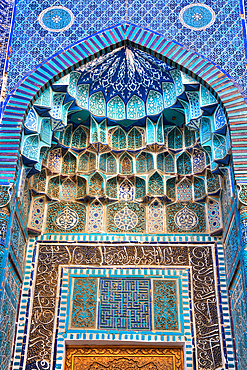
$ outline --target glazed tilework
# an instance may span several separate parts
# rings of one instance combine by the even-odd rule
[[[170,233],[175,233],[187,231],[194,233],[198,233],[205,232],[206,230],[205,213],[205,209],[203,205],[199,205],[194,203],[185,203],[182,202],[170,205],[167,205],[166,209],[167,215],[167,231]]]
[[[16,313],[16,307],[12,303],[10,298],[5,291],[3,298],[3,303],[1,308],[0,331],[0,345],[1,349],[0,360],[2,369],[7,370],[9,369],[9,364],[11,359],[12,351],[12,343],[14,335],[13,326],[14,328]]]
[[[12,351],[12,343],[14,336],[14,332],[13,328],[15,323],[16,317],[16,311],[18,303],[19,294],[21,283],[19,279],[14,270],[13,266],[8,261],[6,272],[6,278],[4,286],[3,304],[1,305],[0,318],[0,346],[1,350],[0,355],[0,362],[3,370],[9,369],[9,364],[11,359]]]
[[[132,41],[140,46],[148,47],[151,50],[160,53],[165,56],[171,57],[171,60],[175,61],[181,69],[186,70],[190,58],[195,58],[195,62],[191,68],[191,72],[204,80],[207,86],[213,86],[212,91],[214,90],[216,95],[218,94],[228,115],[229,123],[232,131],[240,129],[242,124],[240,118],[245,121],[244,112],[245,103],[240,93],[226,75],[218,73],[216,67],[205,61],[199,56],[184,49],[178,44],[166,41],[162,36],[156,35],[147,30],[138,29],[135,25],[124,25],[109,29],[104,32],[104,37],[109,34],[104,41],[104,45],[116,45],[116,43],[125,44],[126,40]],[[35,84],[36,88],[31,89],[24,81],[21,87],[25,87],[28,96],[33,96],[41,87],[44,83],[56,77],[59,71],[67,73],[67,69],[71,63],[65,60],[61,63],[55,62],[57,58],[62,59],[68,54],[69,60],[73,59],[75,63],[79,62],[81,58],[77,55],[88,57],[91,52],[84,50],[82,44],[63,52],[63,56],[57,56],[53,58],[54,63],[58,66],[52,73],[50,69],[44,69],[45,73],[41,72],[45,67],[41,65],[36,72],[41,78],[39,84]],[[245,137],[241,132],[241,144],[237,138],[238,135],[232,137],[233,143],[238,143],[235,148],[233,144],[233,161],[235,168],[235,175],[239,178],[243,178],[245,172],[242,170],[244,165],[243,160],[239,161],[240,148],[244,145]],[[12,108],[12,103],[15,99],[13,95],[10,99],[3,122],[11,122],[11,118],[14,113],[15,118],[19,117],[22,120],[27,102],[25,101],[22,109],[18,109],[18,112]],[[95,44],[94,39],[97,35],[85,41],[92,53],[96,54],[102,47]],[[227,99],[229,96],[228,92],[234,92],[234,99],[237,105],[234,105],[232,100]],[[15,173],[14,164],[12,170],[8,173],[11,178]],[[210,73],[204,73],[205,68],[210,70]],[[30,82],[34,78],[34,74],[29,77]],[[188,58],[184,58],[184,54],[188,53]],[[20,97],[21,101],[24,98],[21,92]],[[237,107],[242,110],[237,114]],[[71,54],[75,48],[75,54]],[[217,134],[217,140],[219,141],[219,135]],[[192,123],[196,125],[197,120]],[[216,164],[214,170],[218,169]],[[178,55],[174,50],[177,49]],[[226,88],[226,91],[223,87],[223,84]],[[172,51],[171,48],[176,48]],[[223,153],[221,147],[220,151]],[[236,109],[232,109],[234,106]]]
[[[176,269],[187,269],[190,265],[192,269],[191,281],[190,285],[193,290],[194,308],[194,312],[195,318],[201,314],[201,305],[203,297],[208,296],[207,284],[209,284],[208,288],[214,286],[214,270],[209,266],[213,266],[213,261],[214,249],[209,245],[188,246],[186,242],[180,245],[178,249],[176,245],[168,244],[170,245],[161,244],[157,246],[150,244],[144,244],[129,246],[120,244],[116,247],[109,244],[101,244],[100,248],[92,243],[80,245],[61,244],[58,246],[46,244],[40,246],[39,254],[35,254],[41,269],[47,269],[46,282],[49,283],[53,291],[52,296],[46,294],[37,280],[34,295],[35,308],[40,312],[40,305],[36,300],[37,294],[53,300],[53,296],[57,290],[57,282],[52,277],[60,264],[74,266],[70,271],[71,277],[82,277],[86,272],[86,277],[97,276],[103,278],[110,278],[109,274],[112,276],[122,277],[118,275],[124,274],[124,277],[132,271],[131,265],[147,266],[142,268],[145,275],[150,274],[150,277],[166,275],[171,279],[171,275],[175,275],[168,272],[158,272],[160,269],[159,265],[167,266],[166,268],[170,269],[169,265],[176,266]],[[205,360],[205,351],[206,339],[200,336],[202,331],[206,329],[211,338],[215,338],[214,349],[215,356],[214,361],[220,361],[221,354],[221,347],[217,345],[219,338],[215,330],[218,324],[217,304],[215,298],[221,293],[210,289],[210,306],[202,306],[207,310],[204,313],[212,326],[207,325],[204,329],[200,329],[201,321],[195,319],[195,324],[194,330],[196,334],[197,348],[197,360],[199,364]],[[64,316],[64,308],[70,312],[68,305],[67,290],[73,292],[67,275],[62,273],[64,283],[61,281],[59,296],[63,303],[60,310],[61,335],[63,336],[69,321],[66,323]],[[44,342],[40,342],[39,348],[31,346],[29,346],[28,357],[33,357],[37,351],[44,351],[48,354],[44,359],[49,360],[49,354],[53,344],[53,338],[48,339]],[[37,336],[41,327],[41,323],[44,318],[40,317],[41,321],[33,322],[33,326],[28,336],[30,344],[33,338]],[[208,369],[212,368],[212,359],[210,350],[207,359]],[[87,335],[80,333],[80,338],[94,338],[92,333],[87,331]],[[123,257],[126,265],[125,272],[121,272],[122,267],[117,268],[117,265],[122,265]],[[55,308],[52,304],[48,310],[53,318]],[[28,254],[28,259],[31,264],[33,243]],[[140,267],[136,271],[135,277],[139,277],[140,271]],[[87,264],[86,270],[81,270],[80,266],[84,265]],[[76,332],[72,332],[72,338],[77,338]],[[38,275],[37,279],[43,279],[43,275]],[[36,263],[33,259],[33,268],[36,268]],[[32,269],[30,264],[30,268],[27,274],[31,273]],[[150,270],[153,265],[155,273]],[[102,338],[103,332],[97,338]],[[55,317],[48,324],[51,325]],[[203,280],[203,286],[199,287]],[[203,351],[203,357],[199,354]],[[41,288],[40,294],[37,292]],[[222,316],[222,326],[224,321]],[[143,334],[145,339],[147,334]],[[103,264],[100,268],[99,264]],[[138,336],[142,334],[134,334]]]
[[[88,129],[80,124],[73,132],[71,124],[62,132],[57,135],[58,143],[62,148],[49,149],[42,163],[41,171],[34,174],[30,181],[30,187],[33,191],[31,215],[29,222],[29,228],[40,233],[43,227],[42,222],[46,219],[46,227],[45,232],[56,233],[69,231],[73,233],[83,232],[94,233],[102,233],[106,232],[117,233],[139,233],[143,232],[156,233],[171,232],[182,233],[186,232],[197,233],[220,233],[222,229],[222,222],[219,197],[221,193],[224,212],[225,215],[232,196],[230,184],[221,189],[224,177],[220,174],[209,171],[213,164],[206,160],[206,150],[200,143],[198,134],[190,130],[184,125],[178,128],[173,126],[164,126],[163,144],[159,146],[158,155],[148,143],[153,132],[154,125],[150,126],[151,119],[147,118],[146,127],[134,127],[129,130],[123,130],[120,125],[107,131],[107,124],[104,128],[104,134],[108,139],[109,146],[97,147],[99,160],[96,160],[96,154],[92,151],[92,143],[85,147],[92,134],[93,128]],[[75,134],[80,128],[83,135],[83,149],[87,151],[78,154],[71,145]],[[129,142],[130,134],[132,141],[139,142],[135,154],[130,149],[134,146]],[[172,172],[165,166],[172,160]],[[57,162],[56,158],[59,152],[59,166],[54,166]],[[160,115],[159,122],[163,125],[163,119]],[[205,195],[215,196],[208,200]],[[205,212],[205,205],[207,205],[207,218]],[[141,139],[139,139],[140,129],[142,133]],[[177,152],[177,156],[173,156],[173,151]],[[45,201],[50,198],[55,202]],[[129,49],[121,48],[127,53]],[[119,156],[114,152],[117,148]],[[122,169],[128,167],[128,172]],[[65,139],[67,148],[64,147]],[[25,143],[23,148],[25,152]]]
[[[71,327],[76,328],[94,328],[96,323],[96,315],[97,293],[97,286],[98,284],[97,279],[91,278],[78,278],[74,279],[73,290],[73,305],[71,315]]]
[[[57,233],[66,232],[83,232],[85,229],[85,206],[77,203],[71,203],[62,202],[58,203],[50,203],[48,207],[48,214],[46,224],[46,232],[59,232]]]
[[[73,287],[73,305],[71,313],[71,328],[83,329],[90,328],[96,328],[95,321],[98,312],[98,321],[97,325],[98,329],[113,330],[151,330],[151,328],[162,331],[173,330],[179,330],[178,313],[178,297],[176,280],[170,281],[130,278],[95,279],[91,278],[80,278],[74,279]],[[96,306],[97,299],[99,301],[98,310]],[[153,294],[151,294],[151,284],[153,287]],[[154,317],[154,322],[152,325],[152,314]],[[99,284],[99,293],[97,293],[97,287]],[[152,312],[152,304],[153,306],[153,315]]]
[[[227,238],[224,245],[225,249],[226,264],[227,274],[229,275],[230,272],[232,268],[237,254],[239,249],[239,242],[238,231],[236,221],[236,219],[234,218],[229,228]]]
[[[25,258],[25,252],[26,242],[25,238],[24,233],[21,226],[20,227],[20,222],[16,214],[13,221],[12,229],[11,242],[11,243],[14,253],[21,270],[23,270],[24,266]]]
[[[244,53],[244,43],[238,1],[230,0],[216,3],[211,0],[207,1],[207,5],[211,6],[217,16],[215,22],[210,28],[200,31],[191,30],[183,26],[179,19],[179,14],[183,7],[188,4],[181,1],[176,3],[172,0],[168,0],[163,3],[157,0],[152,3],[145,0],[134,0],[128,1],[127,5],[115,0],[110,4],[104,1],[97,4],[94,0],[80,1],[79,3],[67,2],[66,6],[75,15],[75,20],[69,29],[62,32],[48,32],[41,27],[38,21],[38,15],[49,6],[57,5],[57,3],[37,2],[29,0],[27,3],[23,0],[17,3],[17,7],[13,35],[8,84],[8,89],[12,88],[20,79],[37,65],[55,53],[98,31],[126,21],[162,34],[168,39],[181,43],[187,48],[195,50],[211,60],[229,73],[245,90],[246,86],[246,75],[243,57]]]
[[[123,279],[100,279],[100,300],[98,318],[99,316],[98,323],[99,329],[138,330],[150,330],[152,321],[151,310],[151,297],[150,295],[151,283],[150,279],[140,279],[127,278]]]
[[[2,0],[0,3],[0,10],[1,14],[0,19],[0,27],[1,31],[0,40],[0,88],[1,94],[2,94],[5,87],[7,74],[6,73],[5,63],[8,62],[7,58],[8,50],[8,46],[10,34],[12,17],[13,12],[15,4],[15,1],[11,0]],[[1,102],[0,105],[2,104]]]
[[[167,281],[153,280],[153,291],[154,313],[154,328],[157,330],[179,330],[178,313],[178,294],[176,285],[176,281]]]
[[[6,208],[2,208],[0,212],[0,266],[2,266],[2,264],[4,257],[4,251],[6,239],[8,227],[9,216],[9,212]]]
[[[191,344],[191,328],[188,320],[190,316],[189,310],[188,273],[187,269],[176,270],[174,269],[157,269],[151,268],[150,273],[147,274],[147,270],[143,269],[127,268],[108,269],[102,268],[92,268],[84,267],[78,268],[64,268],[62,274],[63,274],[61,288],[62,293],[59,320],[57,346],[58,344],[57,363],[57,367],[61,363],[64,344],[64,339],[79,339],[84,340],[88,339],[97,340],[119,340],[123,341],[134,340],[140,343],[147,342],[159,344],[163,341],[186,341],[186,348],[188,348],[186,355],[188,364],[192,363],[189,355]],[[128,284],[128,288],[132,288],[137,287],[137,282],[142,281],[142,289],[145,282],[153,283],[157,280],[164,284],[175,284],[176,290],[178,286],[180,297],[177,304],[177,330],[171,327],[159,331],[155,333],[148,328],[144,329],[134,328],[127,329],[123,327],[108,329],[100,328],[96,329],[88,328],[83,331],[79,328],[75,329],[70,326],[70,318],[64,313],[70,313],[70,305],[66,299],[75,279],[85,279],[84,276],[90,276],[86,279],[97,279],[99,284],[103,281],[113,284],[117,282],[118,286],[124,282]],[[119,295],[115,295],[118,301],[122,298],[126,301],[128,299],[126,295],[122,295],[119,291]],[[171,312],[173,308],[168,304],[166,308]],[[103,289],[101,294],[105,295],[105,290]],[[133,291],[132,289],[132,293],[137,294],[139,293]],[[67,332],[66,338],[63,334]],[[122,308],[125,309],[124,302]],[[141,292],[138,297],[141,298]],[[129,310],[132,310],[129,304]],[[129,319],[132,317],[127,315]]]
[[[122,232],[127,231],[133,233],[140,233],[146,231],[145,212],[145,208],[141,205],[133,203],[117,203],[112,205],[108,205],[107,210],[107,232]]]
[[[81,269],[77,266],[72,269],[65,269],[61,271],[63,280],[60,290],[61,298],[61,303],[59,321],[59,334],[57,342],[56,363],[58,368],[62,365],[63,361],[64,345],[64,340],[97,340],[145,341],[151,343],[160,343],[164,341],[183,341],[184,337],[170,335],[168,336],[156,333],[154,336],[144,333],[140,334],[124,333],[97,333],[88,331],[79,333],[77,332],[68,332],[65,325],[65,312],[71,312],[68,303],[68,291],[72,292],[72,281],[76,278],[81,278],[84,273],[86,277],[98,275],[99,276],[109,278],[109,274],[114,277],[126,276],[129,271],[133,277],[131,266],[126,269],[110,268],[109,273],[105,270],[101,272],[99,268],[95,268],[95,259],[91,268],[88,264],[90,256],[92,257],[91,248],[84,248],[85,256],[88,265],[85,269]],[[185,351],[186,356],[185,360],[188,367],[195,366],[193,354],[193,346],[189,339],[190,327],[190,319],[188,295],[190,284],[188,280],[188,271],[183,273],[178,269],[173,271],[169,268],[162,271],[157,264],[174,264],[179,255],[174,252],[179,249],[170,249],[171,245],[171,240],[163,250],[162,243],[158,245],[161,251],[157,253],[157,246],[150,244],[137,246],[133,246],[133,252],[128,248],[118,248],[121,244],[108,248],[106,244],[102,252],[109,264],[121,262],[123,255],[127,264],[132,263],[141,265],[149,263],[143,270],[144,275],[150,274],[154,277],[167,277],[168,280],[181,276],[183,304],[184,309],[185,340],[187,340]],[[233,370],[235,365],[233,353],[232,338],[229,316],[224,264],[224,253],[221,245],[219,243],[216,250],[216,261],[218,280],[220,283],[217,295],[219,300],[220,313],[222,329],[225,334],[223,341],[223,349],[227,363]],[[25,348],[26,334],[23,335],[23,325],[27,324],[29,315],[25,305],[30,305],[30,295],[29,291],[32,279],[33,269],[35,268],[37,255],[36,250],[36,242],[32,241],[29,245],[27,256],[27,265],[23,295],[21,302],[20,323],[19,321],[17,344],[14,370],[19,370],[19,365],[21,360],[20,353]],[[180,248],[187,248],[187,242],[184,237],[180,237]],[[42,361],[37,361],[37,366],[41,366]],[[150,266],[156,266],[154,270],[150,270]],[[139,275],[142,270],[137,269],[136,272]],[[42,363],[46,368],[46,360]],[[92,241],[87,245],[92,247]],[[158,254],[165,250],[165,254]],[[131,257],[136,255],[136,260]],[[69,325],[69,320],[67,320],[66,325]],[[37,368],[34,364],[32,368]],[[145,254],[143,246],[146,250]]]
[[[240,268],[236,275],[232,285],[229,292],[231,303],[231,308],[233,316],[233,322],[235,338],[236,352],[238,363],[238,369],[243,370],[246,368],[247,364],[246,330],[247,320],[246,306],[244,290],[243,274]]]
[[[223,348],[224,354],[228,359],[228,364],[229,368],[235,368],[236,364],[235,360],[233,338],[233,333],[231,323],[230,311],[228,293],[226,274],[225,260],[224,249],[222,244],[218,241],[215,247],[215,251],[216,263],[217,267],[216,273],[218,284],[217,288],[218,292],[219,306],[219,314],[221,318],[221,323],[224,327],[223,333],[224,331],[225,344],[223,344]]]
[[[228,368],[234,368],[232,337],[229,320],[229,314],[227,304],[223,249],[218,245],[216,253],[211,255],[205,248],[205,242],[216,240],[215,238],[205,235],[198,235],[198,231],[193,235],[188,235],[188,228],[201,226],[200,205],[196,204],[195,208],[180,209],[173,213],[167,226],[172,230],[172,235],[163,235],[163,224],[162,215],[156,216],[150,214],[152,221],[149,232],[157,229],[162,235],[139,235],[145,231],[145,227],[138,229],[136,235],[123,235],[129,232],[127,219],[135,228],[136,216],[127,209],[118,215],[115,222],[121,226],[121,235],[110,235],[115,230],[110,230],[109,234],[98,235],[86,234],[81,235],[73,234],[60,235],[61,229],[66,233],[72,231],[85,233],[87,224],[85,212],[82,212],[81,223],[84,224],[80,227],[75,209],[65,209],[57,218],[56,211],[50,213],[53,217],[47,230],[50,232],[57,231],[57,235],[42,235],[41,240],[65,241],[68,245],[69,241],[97,242],[108,241],[115,242],[128,241],[128,245],[123,248],[114,245],[98,247],[97,252],[92,248],[84,248],[83,251],[75,245],[63,250],[61,245],[53,250],[57,266],[67,258],[71,262],[77,267],[68,270],[66,266],[59,276],[61,285],[60,289],[58,307],[59,312],[55,312],[54,303],[45,288],[41,291],[41,301],[50,303],[48,309],[49,313],[58,314],[59,321],[58,330],[60,330],[60,336],[53,348],[57,348],[55,355],[58,369],[62,367],[64,346],[64,339],[96,340],[101,339],[139,340],[157,344],[162,341],[186,341],[186,358],[188,367],[194,367],[211,369],[214,365]],[[65,5],[75,14],[75,21],[71,28],[57,35],[43,30],[38,23],[37,15],[52,4],[45,3],[25,2],[21,0],[17,4],[16,23],[13,40],[13,49],[11,53],[8,90],[12,88],[19,79],[36,65],[58,50],[78,41],[78,39],[110,25],[126,20],[144,27],[156,30],[168,38],[185,44],[186,48],[191,48],[204,55],[230,73],[237,81],[241,81],[242,88],[246,89],[246,74],[243,62],[243,47],[239,13],[237,3],[232,0],[214,3],[210,1],[206,3],[212,7],[216,15],[215,23],[211,27],[199,32],[190,30],[182,26],[178,17],[181,10],[188,4],[180,2],[176,3],[170,0],[162,4],[158,1],[151,4],[147,1],[130,0],[125,9],[125,4],[114,3],[110,4],[103,3],[97,6],[94,2],[86,1],[82,5],[79,1],[76,5],[69,2]],[[160,272],[160,262],[170,266],[174,263],[177,269],[167,269],[164,274],[171,275],[184,281],[184,295],[188,302],[182,306],[188,309],[190,301],[191,314],[193,317],[191,297],[195,297],[195,319],[194,327],[187,323],[192,319],[187,317],[184,335],[168,335],[149,333],[115,333],[96,332],[95,325],[96,317],[89,319],[91,326],[89,332],[82,329],[79,334],[76,330],[68,332],[64,324],[65,318],[64,313],[67,309],[68,286],[69,276],[74,274],[71,280],[81,278],[79,274],[84,274],[85,277],[89,275],[95,279],[95,275],[99,274],[96,279],[109,279],[109,274],[99,272],[95,273],[95,265],[99,267],[101,263],[108,265],[116,263],[119,267],[111,272],[115,278],[119,278],[118,274],[124,274],[125,269],[120,269],[120,265],[125,264],[146,265],[148,271],[144,272],[146,280],[151,274],[158,276],[157,267]],[[84,57],[97,52],[99,48],[106,47],[112,43],[121,42],[126,38],[157,51],[154,47],[156,40],[160,47],[159,51],[165,49],[165,55],[177,59],[176,55],[180,55],[181,68],[191,67],[196,74],[199,69],[201,74],[215,91],[223,91],[231,98],[235,96],[237,105],[226,98],[223,93],[220,95],[227,111],[228,117],[232,126],[233,157],[235,170],[239,177],[245,176],[246,171],[241,144],[245,147],[245,123],[244,112],[245,106],[240,95],[236,91],[233,85],[221,74],[200,58],[199,66],[196,54],[188,56],[184,49],[175,49],[179,45],[166,43],[160,40],[158,35],[145,33],[146,31],[128,26],[123,26],[98,37],[97,41],[92,48],[93,40],[87,41],[83,44],[91,51],[82,52],[81,46],[65,56],[61,55],[48,66],[41,78],[41,69],[35,76],[35,82],[31,79],[26,81],[27,85],[22,86],[15,97],[19,102],[11,101],[10,107],[7,111],[8,122],[4,129],[3,141],[0,145],[4,152],[4,163],[0,166],[5,168],[6,172],[1,174],[1,180],[5,185],[9,183],[8,180],[14,178],[13,162],[17,159],[13,159],[19,149],[19,130],[15,124],[21,120],[21,109],[25,110],[24,104],[29,104],[30,99],[36,88],[39,89],[47,80],[52,79],[51,70],[56,74]],[[17,344],[16,361],[12,364],[16,370],[21,368],[26,344],[27,332],[23,325],[24,320],[27,316],[26,324],[29,325],[28,317],[29,311],[23,312],[25,308],[34,305],[34,309],[40,312],[39,301],[37,297],[32,301],[31,294],[26,287],[30,285],[35,271],[35,257],[33,263],[32,275],[29,275],[31,263],[31,250],[27,256],[27,269],[25,282],[21,308],[21,320],[19,326],[19,337],[17,337]],[[36,356],[37,347],[45,350],[35,363],[29,362],[27,369],[41,369],[46,368],[46,361],[50,360],[50,352],[47,354],[43,339],[47,328],[52,331],[54,326],[48,321],[48,316],[41,314],[40,321],[32,321],[36,331],[43,334],[42,341],[29,347],[29,354]],[[82,199],[86,193],[86,181],[76,189],[73,181],[68,182],[57,177],[50,188],[49,195],[53,200],[59,192],[58,188],[61,180],[61,194],[66,200],[74,198],[79,194]],[[177,324],[174,305],[174,294],[165,296],[173,308],[169,312],[163,311],[165,315],[162,319],[162,323],[155,321],[155,315],[152,316],[153,321],[152,325],[156,325],[156,329],[161,326],[163,331],[169,325],[173,326],[171,330],[175,330]],[[201,154],[197,156],[191,153],[192,165],[188,166],[188,157],[183,156],[178,162],[171,160],[167,163],[174,173],[174,166],[179,165],[179,173],[183,174],[184,168],[200,171],[201,167],[197,160],[201,155],[205,161],[206,155]],[[61,168],[63,174],[72,174],[75,170],[75,161],[73,156],[66,156],[63,164],[61,157],[58,156],[53,168],[56,170]],[[241,362],[241,357],[245,353],[245,349],[239,339],[244,333],[242,322],[235,322],[237,344],[237,355],[240,359],[240,366],[244,368],[246,363]],[[13,234],[10,239],[19,259],[23,259],[21,246],[19,249],[19,244],[23,246],[22,238],[23,234],[18,233],[18,225],[13,228]],[[215,231],[214,227],[216,222],[216,232],[221,227],[220,210],[215,204],[211,208],[209,220],[210,224],[210,231]],[[201,261],[208,263],[206,270],[210,279],[210,284],[204,286],[206,290],[195,289],[196,283],[200,286],[198,276],[203,276],[204,270],[198,270]],[[90,190],[91,194],[102,196],[102,187],[100,183],[105,181],[105,176],[97,176],[91,180]],[[30,144],[23,153],[28,155],[34,159],[38,159],[38,138],[25,141]],[[206,299],[202,301],[207,293],[210,298],[210,304],[207,300],[208,313],[202,312],[213,326],[202,327],[200,321],[200,313]],[[205,337],[215,324],[214,320],[216,316],[220,318],[218,323],[219,333],[223,333],[221,339],[213,335],[210,344],[205,342]],[[159,176],[155,175],[153,179],[154,186],[147,186],[153,196],[160,196],[160,189],[165,188]],[[228,248],[229,253],[228,260],[234,259],[235,253],[236,234],[233,229],[230,229]],[[222,198],[223,204],[223,213],[225,217],[225,225],[227,224],[228,206],[231,199],[231,193],[228,198],[229,190],[228,182],[224,188],[225,194]],[[121,162],[122,174],[131,174],[133,167],[133,163],[126,155]],[[136,247],[132,246],[134,241],[139,242],[168,242],[170,246],[165,249],[157,245],[153,247],[140,245]],[[11,330],[7,330],[8,344],[3,355],[3,362],[6,367],[11,351]],[[9,329],[14,321],[14,310],[9,310],[9,306],[5,310],[6,322],[1,323]],[[227,146],[222,146],[219,140],[219,134],[215,135],[214,143],[217,147],[216,154],[225,154],[229,145],[229,133]],[[101,227],[98,222],[99,216],[94,206],[90,232],[96,229],[101,232]],[[54,266],[48,263],[45,251],[42,262],[39,266],[41,271],[45,266],[48,276]],[[6,204],[9,199],[9,187],[3,187],[0,196],[1,204]],[[23,202],[24,216],[27,217],[29,208],[28,188]],[[192,248],[188,251],[188,241],[204,243],[200,250],[195,248],[192,253]],[[242,288],[234,290],[234,300],[238,303],[244,304],[242,298],[237,292],[245,290],[242,283]],[[185,186],[181,191],[183,200],[191,199],[192,190],[190,186],[188,193]],[[102,159],[102,169],[106,168],[116,173],[116,165],[108,160],[105,167]],[[61,106],[59,102],[62,97],[60,93],[53,112],[55,116],[61,113]],[[25,124],[36,126],[37,122],[31,112]],[[40,231],[41,220],[36,208],[36,215],[33,220],[38,226],[35,230]],[[166,286],[162,285],[161,289],[174,293],[174,287],[167,282]],[[16,296],[18,290],[9,275],[9,284]],[[81,320],[81,326],[85,329],[85,321],[89,318],[77,315],[76,320]],[[40,138],[48,143],[50,138],[41,130]],[[199,189],[196,200],[203,199],[203,185]],[[134,199],[134,188],[127,194],[122,191],[123,197],[129,196]],[[211,129],[201,134],[205,140],[212,134]],[[223,121],[220,117],[216,122],[215,129],[220,129]],[[97,126],[104,144],[106,139],[100,125]],[[99,113],[105,111],[100,108],[92,104],[93,111]],[[210,348],[213,357],[205,356],[205,348]],[[178,229],[174,230],[174,219],[177,219],[176,227],[183,225],[183,231]],[[12,140],[11,149],[6,151],[6,141]],[[146,196],[142,181],[141,187],[140,198]],[[95,294],[91,298],[91,307],[95,310]],[[136,149],[138,135],[136,134],[136,141],[131,142],[132,149]],[[170,243],[175,241],[179,244],[179,248],[172,248]],[[193,115],[198,113],[198,106],[194,105],[192,111]],[[240,318],[239,306],[233,306],[236,313]],[[191,102],[195,94],[190,92],[188,98]],[[78,268],[82,262],[87,267],[83,270]],[[153,164],[147,160],[145,165],[153,168]],[[171,198],[175,199],[174,194],[174,189],[170,189]],[[112,198],[116,199],[118,193],[111,192]],[[219,352],[219,339],[224,355]],[[227,363],[220,363],[220,357],[225,358]],[[53,345],[48,337],[48,347]],[[5,227],[3,223],[3,234],[5,240]],[[214,221],[215,211],[219,217]],[[141,273],[138,271],[134,271],[137,277]],[[161,299],[157,292],[157,303]],[[70,89],[73,96],[74,92],[71,84]],[[68,138],[65,134],[63,145]],[[214,273],[209,267],[214,265]],[[123,111],[119,111],[119,116],[123,115]],[[158,136],[158,129],[153,132]],[[40,169],[38,162],[35,169]],[[8,136],[8,128],[12,133]],[[84,138],[81,142],[86,146]],[[56,291],[54,282],[51,283]],[[166,103],[170,105],[168,97]],[[197,205],[198,212],[194,212]],[[173,235],[174,232],[179,234],[183,235]],[[108,37],[107,45],[105,35]],[[51,315],[52,319],[56,322],[55,318]],[[8,299],[6,298],[7,305],[9,305]],[[150,268],[150,262],[154,267]],[[218,77],[214,78],[215,72]],[[89,269],[90,264],[94,267]],[[244,314],[241,318],[245,320]],[[96,100],[101,98],[98,95]],[[10,146],[8,141],[7,149]],[[22,353],[20,350],[23,344]],[[111,107],[109,103],[109,113]],[[2,220],[6,220],[5,215]],[[156,307],[157,312],[160,307]],[[217,286],[218,290],[214,291]]]

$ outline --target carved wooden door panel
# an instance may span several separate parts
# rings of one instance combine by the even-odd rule
[[[65,366],[65,370],[125,370],[184,370],[183,357],[183,348],[162,348],[120,347],[91,347],[75,348],[68,347],[66,353]]]

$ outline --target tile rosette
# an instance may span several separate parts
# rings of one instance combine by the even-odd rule
[[[71,10],[65,7],[61,6],[53,6],[43,10],[40,14],[38,18],[38,20],[41,26],[42,27],[46,30],[50,32],[60,32],[64,31],[68,29],[72,26],[73,23],[75,18],[74,15]]]

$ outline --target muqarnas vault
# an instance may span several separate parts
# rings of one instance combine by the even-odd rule
[[[216,93],[193,74],[140,48],[128,44],[117,46],[59,76],[36,97],[25,119],[21,135],[20,162],[16,185],[1,187],[1,246],[10,245],[7,267],[6,292],[4,296],[1,337],[2,345],[1,360],[7,370],[11,355],[11,346],[14,341],[13,369],[39,370],[50,369],[113,369],[125,366],[134,369],[196,369],[200,370],[229,369],[244,369],[247,364],[245,338],[246,330],[244,265],[240,235],[240,221],[246,238],[246,191],[244,183],[236,185],[232,152],[231,134],[225,110]],[[22,278],[23,282],[16,335],[13,330]],[[236,207],[242,204],[241,213]]]

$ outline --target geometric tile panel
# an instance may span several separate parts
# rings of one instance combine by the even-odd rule
[[[178,307],[178,299],[177,284],[176,280],[140,278],[127,277],[125,278],[78,278],[74,279],[73,299],[71,317],[71,328],[75,328],[79,329],[86,328],[110,330],[130,330],[134,331],[147,330],[173,331],[179,330]],[[95,319],[98,315],[98,322],[95,327]],[[99,284],[99,290],[96,289]],[[154,320],[151,319],[154,315]]]
[[[99,329],[117,329],[136,330],[151,329],[152,316],[151,313],[151,299],[150,295],[151,283],[150,279],[140,279],[127,278],[123,279],[100,279],[100,294],[99,317]]]

